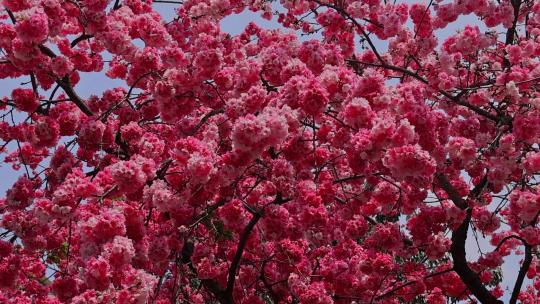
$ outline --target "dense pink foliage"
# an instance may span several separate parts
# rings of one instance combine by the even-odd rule
[[[488,303],[537,303],[540,298],[540,189],[537,181],[540,170],[540,4],[532,0],[458,0],[409,3],[374,0],[196,0],[172,1],[124,0],[2,0],[0,6],[0,79],[17,78],[23,83],[0,100],[3,163],[21,174],[0,201],[0,303],[74,304],[271,303],[444,303],[461,300]],[[251,22],[241,34],[232,36],[219,29],[223,18],[249,9],[282,25],[283,30],[267,30]],[[127,84],[82,98],[79,82],[94,71]],[[513,274],[500,272],[508,256],[520,257]],[[486,241],[478,258],[470,258],[480,234]],[[175,10],[174,20],[164,20],[155,8]],[[458,20],[468,14],[479,21],[467,26]],[[452,31],[448,38],[440,39],[440,31]],[[504,290],[501,278],[511,286]]]

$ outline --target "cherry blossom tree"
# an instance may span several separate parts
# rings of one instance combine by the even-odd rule
[[[540,2],[529,0],[463,0],[408,3],[374,0],[200,0],[170,1],[129,0],[2,0],[0,18],[0,79],[17,78],[25,82],[0,99],[0,134],[4,169],[10,166],[21,175],[0,201],[0,303],[68,303],[196,303],[434,303],[465,301],[484,303],[537,303],[540,298],[540,189],[537,175],[540,171]],[[229,35],[219,28],[223,18],[249,10],[280,23],[283,29],[271,31],[251,22],[239,35]],[[91,71],[126,84],[82,98],[79,81]],[[506,256],[518,256],[514,274],[500,272]],[[173,20],[165,20],[155,8],[160,4],[176,12]],[[437,32],[452,25],[460,28],[442,40]],[[473,15],[479,23],[464,25],[458,18]],[[479,237],[490,244],[470,247]],[[471,258],[471,251],[482,249],[478,258]],[[511,280],[510,288],[503,288],[501,280]]]

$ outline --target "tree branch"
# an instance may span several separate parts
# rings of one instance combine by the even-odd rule
[[[467,108],[472,111],[493,121],[498,122],[505,121],[505,119],[492,114],[489,112],[479,107],[477,107],[461,100],[460,95],[455,96],[448,92],[443,90],[438,90],[439,93],[450,100],[452,102],[456,104]],[[372,66],[390,70],[402,73],[411,77],[429,86],[429,81],[415,72],[401,67],[391,65],[384,62],[381,64],[376,64],[359,61],[355,59],[347,59],[346,61],[350,64],[364,64]],[[351,66],[354,68],[356,66]]]
[[[506,45],[513,44],[514,42],[515,35],[517,34],[516,28],[519,17],[519,12],[522,2],[521,0],[512,0],[510,1],[514,11],[513,14],[514,19],[512,25],[512,27],[507,30],[505,43]]]
[[[523,243],[525,247],[525,257],[518,274],[518,276],[514,286],[509,304],[516,304],[518,299],[519,294],[527,272],[529,268],[532,261],[532,248],[527,242],[523,241]]]
[[[240,265],[241,258],[249,237],[253,229],[258,222],[262,217],[262,212],[258,212],[253,214],[253,216],[247,225],[244,229],[239,241],[235,255],[233,259],[229,268],[227,283],[225,293],[226,297],[232,301],[233,300],[232,295],[237,271]]]
[[[468,207],[467,202],[461,197],[457,191],[443,174],[437,172],[436,176],[442,189],[446,192],[455,205],[459,208],[466,211],[466,217],[460,225],[452,234],[452,242],[450,252],[452,256],[454,266],[453,268],[463,282],[475,297],[483,304],[502,304],[503,302],[494,297],[484,285],[480,279],[477,273],[472,270],[469,266],[466,257],[466,243],[467,235],[472,214],[472,209]],[[470,193],[478,196],[482,189],[488,181],[483,179],[475,189]]]
[[[71,100],[71,101],[75,103],[80,110],[88,116],[92,116],[94,114],[82,99],[75,91],[72,86],[68,77],[66,76],[61,79],[56,80],[57,84],[61,87]]]
[[[468,206],[467,202],[460,196],[456,189],[455,189],[444,175],[440,173],[436,173],[436,175],[435,175],[438,180],[440,186],[448,195],[451,201],[459,208],[463,210],[465,210]]]
[[[77,94],[70,83],[69,79],[66,75],[63,79],[56,79],[56,83],[61,87],[72,100],[81,110],[84,113],[89,116],[91,116],[94,114],[92,112],[84,102]],[[42,53],[46,55],[51,58],[57,57],[53,51],[47,47],[43,45],[39,45],[38,47]],[[37,94],[37,85],[35,82],[34,75],[35,74],[31,73],[32,84],[34,92]],[[16,19],[12,12],[6,9],[7,12],[13,24],[16,24]]]
[[[454,265],[454,269],[464,283],[474,296],[483,304],[500,304],[504,303],[490,293],[481,281],[477,273],[472,270],[469,266],[466,259],[466,250],[465,246],[467,235],[472,213],[472,209],[468,209],[466,217],[457,230],[453,231],[452,238],[452,243],[450,251]]]
[[[220,109],[215,109],[204,115],[199,123],[191,130],[187,133],[188,136],[192,136],[208,121],[211,117],[221,113],[224,113],[224,109],[222,108],[218,108]]]
[[[79,42],[89,39],[93,38],[95,36],[86,34],[82,34],[76,38],[72,41],[70,45],[72,48],[76,46]]]
[[[410,281],[406,283],[405,283],[394,288],[389,291],[388,291],[381,295],[376,297],[375,300],[380,300],[388,296],[393,294],[397,291],[410,285],[415,284],[419,281]],[[434,273],[428,275],[423,278],[424,280],[453,271],[453,270],[454,269],[451,268],[444,270]]]
[[[236,252],[231,263],[229,269],[226,288],[224,292],[226,303],[234,303],[233,298],[233,291],[237,272],[239,268],[244,249],[247,243],[249,237],[251,233],[255,226],[262,217],[263,215],[263,210],[253,213],[253,216],[247,225],[244,229],[239,241]],[[282,204],[290,200],[288,199],[284,199],[281,193],[277,192],[276,197],[272,203],[278,205]]]
[[[78,95],[74,90],[71,84],[68,76],[66,76],[61,79],[56,79],[56,83],[60,86],[72,101],[78,106],[80,110],[88,116],[92,116],[94,114],[85,103]],[[39,44],[39,48],[41,52],[50,57],[53,58],[57,57],[55,53],[47,47]]]

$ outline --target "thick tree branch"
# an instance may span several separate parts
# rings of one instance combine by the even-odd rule
[[[51,58],[54,58],[58,56],[49,48],[43,45],[39,45],[38,47],[42,53],[46,55]]]
[[[56,82],[64,91],[66,93],[73,103],[75,103],[80,110],[88,116],[92,116],[94,114],[93,113],[80,96],[76,93],[71,84],[69,78],[66,76],[61,79],[57,79]]]
[[[72,48],[76,46],[79,42],[89,39],[93,38],[95,36],[86,34],[82,34],[76,38],[72,41],[70,45]]]
[[[447,193],[449,197],[456,206],[462,210],[466,210],[466,214],[465,218],[458,228],[452,234],[452,242],[450,252],[452,256],[455,271],[474,296],[483,304],[501,304],[504,303],[492,295],[479,278],[478,274],[469,267],[466,257],[466,243],[467,235],[472,214],[472,210],[465,201],[442,173],[438,173],[436,176],[442,189]],[[475,189],[470,193],[477,197],[481,192],[483,187],[487,184],[487,180],[483,179]]]
[[[511,4],[513,8],[513,15],[514,19],[513,20],[512,27],[507,30],[505,42],[506,45],[512,44],[514,43],[515,35],[517,34],[517,30],[516,29],[519,17],[519,12],[522,2],[521,0],[510,0]]]
[[[447,193],[451,201],[459,208],[463,210],[465,210],[468,206],[467,202],[463,199],[457,191],[451,184],[446,177],[442,173],[438,173],[437,172],[436,177],[437,178],[441,188]]]
[[[226,288],[224,292],[225,302],[222,302],[223,304],[234,303],[233,298],[233,291],[237,272],[239,268],[242,256],[249,237],[251,233],[255,226],[262,217],[263,215],[263,210],[253,213],[253,216],[247,225],[244,229],[240,237],[236,252],[230,265],[228,275]],[[284,199],[281,193],[277,193],[276,197],[272,203],[279,205],[289,201],[289,199]]]
[[[115,0],[115,2],[113,6],[113,10],[118,10],[121,6],[120,0]]]
[[[245,246],[252,231],[255,226],[262,217],[262,212],[258,212],[253,214],[253,216],[247,225],[244,229],[239,241],[237,248],[229,269],[226,289],[225,292],[226,297],[231,300],[231,303],[233,303],[232,299],[232,295],[237,271],[238,270]]]
[[[71,100],[71,101],[75,103],[80,110],[88,116],[92,116],[93,113],[83,100],[74,90],[71,84],[68,76],[64,76],[64,77],[60,79],[56,79],[56,83],[61,87]],[[47,47],[39,44],[40,51],[49,57],[53,58],[57,57],[55,53]]]
[[[489,292],[480,279],[477,273],[472,270],[469,266],[466,259],[466,250],[465,246],[467,237],[468,230],[471,219],[472,209],[468,209],[466,217],[459,227],[452,233],[452,243],[450,251],[454,265],[454,269],[464,283],[475,297],[483,304],[502,304],[503,302],[499,300]]]
[[[525,255],[523,263],[519,271],[518,276],[513,289],[510,301],[509,303],[512,304],[516,304],[518,299],[519,294],[527,272],[529,268],[532,261],[532,248],[527,242],[523,241],[523,243],[525,247]]]

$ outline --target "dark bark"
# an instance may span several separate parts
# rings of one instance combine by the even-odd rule
[[[71,101],[75,103],[80,110],[88,116],[92,116],[94,114],[78,94],[74,90],[71,84],[68,75],[60,79],[56,79],[56,83],[61,87],[71,100]],[[51,58],[55,58],[56,54],[50,49],[45,46],[41,45],[40,44],[39,48],[41,52]]]
[[[518,297],[527,272],[529,268],[532,261],[532,248],[528,243],[524,242],[525,250],[525,256],[524,261],[519,271],[517,279],[512,292],[511,298],[509,304],[513,304],[517,303]]]
[[[513,22],[512,27],[507,30],[505,42],[506,45],[513,44],[514,42],[515,36],[517,33],[516,29],[519,16],[519,11],[521,7],[522,1],[520,0],[512,0],[510,1],[514,11],[514,18]]]
[[[465,218],[458,228],[452,234],[452,243],[450,251],[453,260],[454,270],[473,295],[483,304],[502,304],[503,302],[494,297],[481,281],[477,273],[472,270],[469,266],[466,259],[466,247],[465,247],[469,225],[471,220],[472,210],[464,199],[459,194],[444,175],[440,173],[436,175],[440,186],[448,195],[451,201],[459,208],[466,211]],[[487,177],[484,177],[481,181],[470,193],[470,197],[475,198],[479,196],[484,188],[487,184]]]
[[[225,294],[232,302],[232,295],[237,272],[239,268],[241,259],[246,245],[249,237],[253,229],[258,222],[262,217],[262,212],[258,212],[253,214],[253,216],[247,225],[244,229],[239,241],[235,255],[233,259],[229,268],[226,290],[225,289]]]
[[[241,264],[242,256],[248,240],[253,230],[258,222],[263,216],[264,208],[260,208],[262,209],[255,212],[251,212],[253,216],[242,232],[239,239],[236,251],[228,271],[227,284],[225,289],[221,288],[218,283],[214,280],[209,279],[201,280],[201,282],[206,289],[212,293],[221,304],[234,304],[235,302],[233,296],[234,287],[236,276]],[[272,204],[281,205],[291,200],[287,198],[283,198],[281,193],[278,193]],[[189,263],[189,259],[183,257],[181,258]],[[196,272],[192,265],[191,266],[193,271]]]
[[[490,293],[481,281],[477,273],[472,270],[469,266],[466,259],[466,250],[465,245],[472,212],[472,209],[468,209],[466,217],[459,227],[452,233],[452,243],[450,253],[451,253],[454,265],[454,270],[475,297],[483,304],[500,304],[504,303]]]

